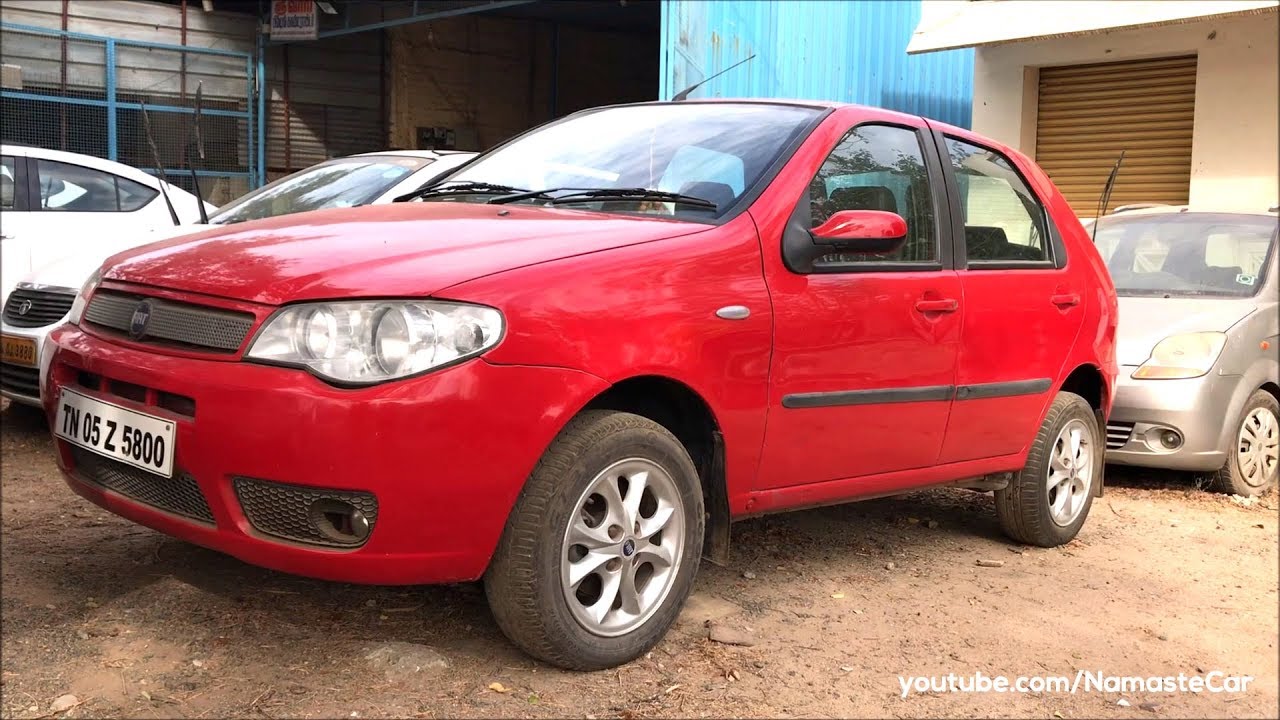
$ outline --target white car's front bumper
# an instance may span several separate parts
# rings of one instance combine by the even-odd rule
[[[35,300],[28,313],[20,313],[16,308],[0,316],[0,333],[7,339],[25,339],[34,342],[34,359],[32,364],[21,363],[6,355],[0,362],[0,395],[14,402],[36,406],[40,405],[40,363],[46,338],[52,330],[66,321],[66,312],[52,321],[47,319],[55,316],[49,308],[61,309],[64,304],[68,309],[73,295],[67,295],[67,290],[59,288],[56,292],[48,292],[46,288],[24,287],[20,285],[16,290],[38,291],[50,302],[41,302],[37,296],[31,295]],[[33,318],[43,309],[44,315],[37,315],[44,324],[37,327],[23,327],[17,324],[23,316]]]

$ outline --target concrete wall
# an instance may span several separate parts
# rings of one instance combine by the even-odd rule
[[[553,52],[553,30],[550,23],[473,15],[393,28],[388,31],[389,55],[388,67],[390,139],[391,147],[415,148],[417,126],[439,126],[455,128],[459,149],[483,150],[493,146],[530,127],[577,110],[601,104],[656,99],[658,72],[657,38],[563,27],[559,31],[559,51]],[[552,64],[559,68],[553,81]]]
[[[1102,35],[1023,42],[977,48],[975,60],[973,130],[1010,144],[1034,156],[1038,67],[1080,64],[1193,54],[1198,57],[1190,200],[1191,204],[1262,210],[1280,203],[1278,159],[1280,155],[1280,42],[1277,38],[1277,14],[1111,32]]]

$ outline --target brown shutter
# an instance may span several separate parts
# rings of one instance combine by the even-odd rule
[[[1036,159],[1080,217],[1094,217],[1106,177],[1123,149],[1126,154],[1108,209],[1134,203],[1184,204],[1188,201],[1191,161],[1196,72],[1195,56],[1126,62],[1041,68],[1039,82]]]

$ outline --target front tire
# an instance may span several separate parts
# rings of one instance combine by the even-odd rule
[[[660,641],[676,618],[690,590],[698,568],[704,532],[703,498],[697,470],[683,445],[662,426],[635,414],[589,410],[570,422],[539,461],[515,505],[484,580],[487,598],[497,623],[510,640],[532,656],[565,669],[596,670],[618,666],[645,653]]]
[[[1250,497],[1260,496],[1277,482],[1280,468],[1280,406],[1275,397],[1263,390],[1257,390],[1250,397],[1236,423],[1237,439],[1223,467],[1211,476],[1209,485],[1210,489],[1220,492]]]
[[[1093,409],[1084,398],[1070,392],[1060,392],[1055,398],[1029,452],[1026,465],[1004,489],[995,491],[996,510],[1002,529],[1011,538],[1021,543],[1043,547],[1057,547],[1073,540],[1083,525],[1091,507],[1096,483],[1102,481],[1104,446],[1099,440],[1098,421]]]

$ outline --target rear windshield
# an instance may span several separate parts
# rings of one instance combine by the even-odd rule
[[[1263,282],[1267,261],[1276,244],[1277,218],[1266,215],[1198,213],[1165,213],[1127,217],[1107,217],[1098,221],[1097,247],[1107,263],[1119,295],[1248,297],[1257,293]]]

